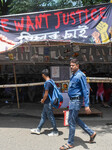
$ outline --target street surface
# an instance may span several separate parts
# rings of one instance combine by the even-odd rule
[[[39,122],[40,118],[41,110],[38,111],[31,108],[29,113],[27,111],[27,114],[23,113],[24,109],[19,110],[18,114],[18,110],[13,108],[11,109],[7,108],[7,109],[0,108],[0,150],[59,150],[59,147],[66,143],[67,143],[68,135],[68,127],[64,127],[63,124],[63,116],[56,116],[56,120],[60,135],[57,137],[48,137],[47,134],[51,131],[51,127],[49,121],[47,121],[42,130],[42,134],[40,135],[31,134],[30,131],[31,128],[35,128]],[[96,131],[97,135],[95,139],[95,142],[91,144],[89,142],[88,144],[89,138],[89,137],[78,125],[77,127],[75,139],[75,146],[72,150],[82,150],[86,149],[95,150],[112,150],[112,108],[106,108],[105,112],[109,113],[103,116],[105,117],[102,118],[98,116],[86,117],[81,117],[83,121],[85,121],[92,129]],[[29,114],[32,112],[36,113],[35,116],[33,114]],[[12,109],[12,113],[11,112]]]

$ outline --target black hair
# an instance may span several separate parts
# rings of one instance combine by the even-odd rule
[[[50,76],[49,71],[48,69],[44,69],[43,71],[42,69],[42,74],[44,74],[46,76]]]
[[[79,65],[79,60],[77,59],[73,59],[69,62],[72,63],[74,63],[78,65]]]

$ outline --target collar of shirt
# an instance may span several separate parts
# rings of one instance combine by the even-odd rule
[[[79,69],[74,73],[76,74],[73,73],[71,77],[72,79],[74,75],[75,77],[78,73],[79,71],[80,73],[80,69]]]

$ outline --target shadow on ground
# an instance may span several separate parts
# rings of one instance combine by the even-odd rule
[[[37,127],[38,123],[39,123],[43,106],[41,105],[24,104],[20,110],[18,110],[16,105],[13,105],[2,108],[0,108],[0,128],[29,128],[29,129]],[[90,116],[84,116],[80,118],[86,123],[86,124],[92,128],[96,128],[95,129],[98,134],[112,133],[112,118],[111,120],[107,120],[100,118],[102,117]],[[59,116],[55,116],[57,125],[57,127],[64,127],[64,117],[63,115]],[[51,128],[51,125],[48,119],[43,127],[44,128]],[[110,109],[108,109],[108,114],[110,115],[112,114],[112,110]],[[107,113],[107,108],[106,110],[104,109]],[[78,126],[77,128],[79,128]],[[83,130],[82,131],[83,133]]]

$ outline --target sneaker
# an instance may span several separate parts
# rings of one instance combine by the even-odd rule
[[[40,135],[40,130],[37,128],[33,129],[31,129],[31,133],[33,134],[37,134]]]
[[[58,136],[60,134],[57,132],[52,132],[47,135],[49,136]]]

